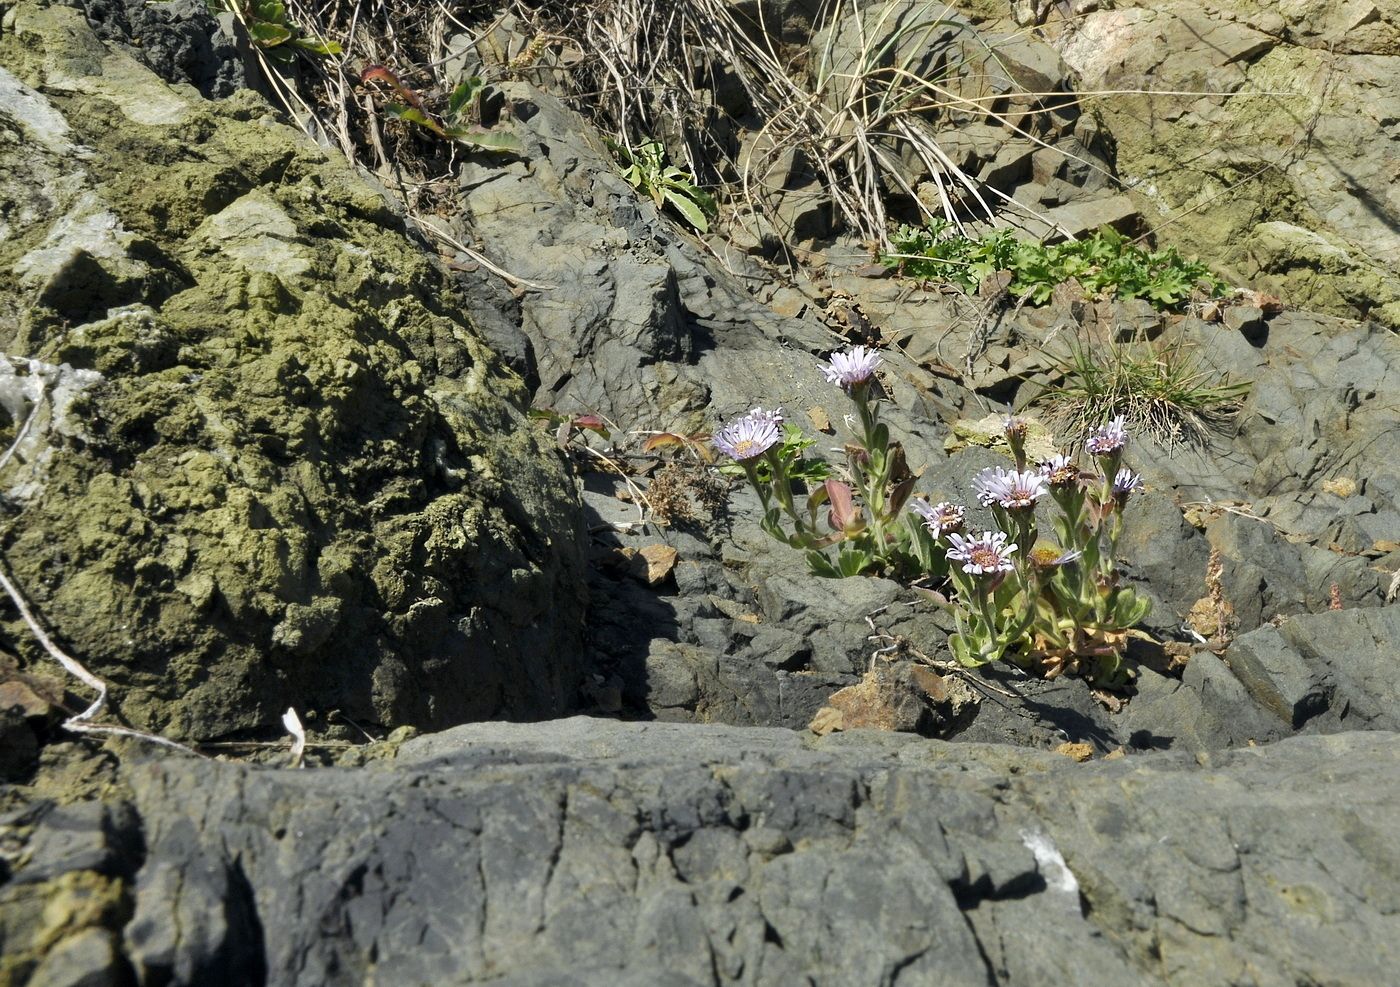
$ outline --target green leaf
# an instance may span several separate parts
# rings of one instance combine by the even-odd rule
[[[509,130],[499,129],[487,130],[480,128],[453,128],[447,135],[463,143],[487,152],[519,155],[523,153],[523,145],[517,136]]]
[[[817,551],[807,552],[806,558],[809,568],[813,574],[823,578],[840,578],[841,574],[830,562],[823,553]]]
[[[471,103],[483,87],[482,79],[477,76],[472,76],[455,87],[449,97],[447,115],[451,118],[455,118],[461,113],[462,109]]]
[[[248,26],[249,33],[254,43],[261,47],[270,48],[290,41],[293,36],[292,30],[282,25],[263,21],[252,21]]]
[[[337,42],[331,41],[319,41],[309,38],[300,37],[292,40],[293,45],[303,50],[319,55],[325,56],[342,54],[343,50],[341,45]]]
[[[447,136],[446,132],[442,126],[418,108],[397,104],[385,104],[385,111],[406,122],[423,127],[441,136]]]
[[[695,228],[702,233],[708,232],[708,222],[701,208],[696,202],[684,195],[670,188],[666,188],[663,192],[665,199]]]

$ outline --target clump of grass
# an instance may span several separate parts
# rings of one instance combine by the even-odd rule
[[[970,294],[976,293],[985,279],[1005,270],[1013,275],[1007,291],[1035,306],[1048,302],[1058,285],[1075,279],[1088,294],[1127,299],[1142,298],[1162,309],[1179,307],[1199,292],[1215,297],[1223,293],[1226,286],[1202,262],[1183,259],[1174,247],[1149,251],[1110,228],[1102,228],[1088,237],[1051,245],[1016,238],[1011,230],[1003,228],[982,236],[972,236],[955,228],[949,222],[935,219],[924,228],[902,226],[891,239],[895,250],[882,258],[886,266],[897,267],[903,276],[954,284]]]
[[[922,217],[993,216],[1000,208],[1034,212],[965,172],[939,144],[955,113],[994,121],[1033,143],[1045,143],[1018,120],[996,108],[1009,91],[1063,103],[1065,93],[1025,94],[999,70],[996,50],[943,0],[868,6],[856,0],[823,0],[813,5],[810,48],[799,57],[772,39],[763,4],[754,7],[725,0],[619,0],[582,4],[559,0],[514,0],[511,11],[532,33],[559,39],[572,53],[565,75],[576,104],[619,144],[631,147],[660,136],[673,161],[704,183],[736,182],[741,200],[759,213],[768,212],[784,188],[770,186],[770,175],[787,175],[792,161],[830,197],[836,221],[862,239],[889,246],[889,202],[896,199]],[[757,129],[747,154],[735,156],[734,128],[714,94],[738,87],[748,108],[743,126]],[[909,179],[909,164],[916,162],[927,179]]]
[[[1055,427],[1071,434],[1084,434],[1121,414],[1132,428],[1147,433],[1170,448],[1180,444],[1204,445],[1212,431],[1219,430],[1237,414],[1250,385],[1203,367],[1199,353],[1192,350],[1182,338],[1166,343],[1110,343],[1096,346],[1080,341],[1071,342],[1065,355],[1051,357],[1062,378],[1062,383],[1041,393],[1035,402],[1047,405]]]

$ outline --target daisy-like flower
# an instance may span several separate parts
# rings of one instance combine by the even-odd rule
[[[1039,544],[1030,552],[1030,558],[1035,565],[1042,568],[1051,568],[1066,565],[1081,558],[1083,554],[1082,550],[1065,551],[1054,545]]]
[[[984,531],[981,536],[967,538],[955,533],[948,536],[952,546],[947,552],[947,558],[951,561],[961,562],[964,573],[976,575],[1013,571],[1014,567],[1010,557],[1018,549],[1016,544],[1007,544],[1007,534],[997,531]]]
[[[1094,432],[1085,442],[1085,448],[1092,454],[1098,456],[1107,456],[1119,451],[1126,445],[1127,435],[1124,425],[1124,416],[1119,415],[1110,423]]]
[[[756,421],[770,423],[780,430],[785,421],[781,407],[768,411],[760,407],[754,407],[746,416]]]
[[[995,503],[1008,510],[1032,509],[1036,502],[1048,492],[1045,476],[1037,471],[1017,471],[996,467],[982,470],[972,481],[973,488],[982,506],[990,506]]]
[[[741,463],[753,460],[777,444],[781,438],[779,424],[782,420],[777,412],[766,412],[760,408],[756,408],[745,415],[722,427],[712,438],[713,444],[724,454]]]
[[[833,354],[829,363],[822,364],[820,368],[829,383],[838,384],[849,391],[854,387],[868,381],[873,375],[876,368],[882,363],[882,359],[875,350],[861,345],[853,346],[848,352]]]
[[[1066,488],[1074,485],[1079,480],[1079,470],[1068,455],[1060,454],[1041,464],[1039,471],[1051,488]]]
[[[1114,479],[1112,489],[1115,496],[1121,499],[1141,489],[1142,484],[1141,477],[1127,467],[1119,469]]]
[[[965,519],[965,507],[945,501],[931,506],[927,501],[917,499],[910,502],[910,509],[924,519],[925,526],[937,537],[948,535],[961,529]]]

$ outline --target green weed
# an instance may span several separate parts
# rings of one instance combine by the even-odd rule
[[[205,0],[210,13],[231,12],[244,24],[253,43],[275,60],[285,63],[291,61],[296,50],[323,56],[342,54],[342,46],[336,42],[310,37],[297,26],[289,21],[285,4],[275,0]]]
[[[623,167],[622,175],[634,188],[650,197],[659,210],[669,203],[692,227],[703,233],[708,232],[708,217],[716,215],[717,209],[714,198],[696,186],[694,176],[673,165],[666,164],[665,151],[660,141],[650,140],[633,149],[612,141],[608,142],[610,150],[616,155]]]
[[[1200,290],[1213,297],[1222,294],[1226,286],[1201,262],[1184,260],[1173,247],[1150,252],[1108,227],[1085,238],[1052,245],[1017,238],[1010,229],[1000,229],[981,237],[967,236],[945,220],[933,220],[925,227],[902,226],[891,239],[895,249],[881,259],[887,266],[896,267],[906,277],[951,283],[973,294],[989,276],[1005,270],[1013,275],[1007,291],[1035,306],[1048,302],[1058,285],[1075,279],[1090,296],[1145,299],[1161,310],[1179,307]]]

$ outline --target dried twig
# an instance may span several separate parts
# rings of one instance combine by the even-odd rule
[[[33,614],[26,600],[4,572],[0,569],[0,585],[15,605],[25,623],[46,652],[70,674],[98,694],[86,709],[65,721],[63,727],[71,732],[82,734],[120,736],[144,741],[201,758],[206,757],[187,746],[160,736],[125,727],[99,724],[91,722],[105,707],[108,696],[108,686],[55,644]]]

